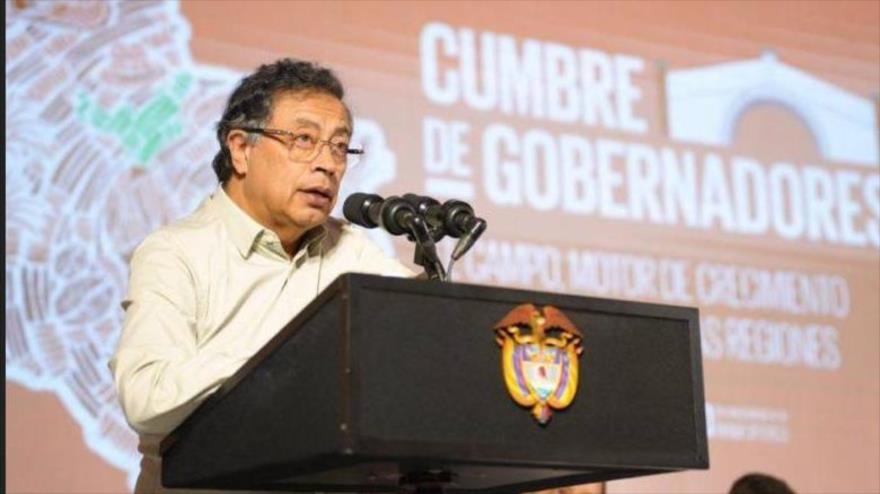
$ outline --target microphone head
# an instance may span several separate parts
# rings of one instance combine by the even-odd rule
[[[439,206],[440,204],[437,200],[430,197],[407,193],[402,196],[404,200],[410,203],[417,211],[421,215],[426,215],[432,206]]]
[[[391,196],[384,200],[381,209],[381,221],[384,229],[393,235],[401,235],[409,232],[408,231],[403,221],[407,214],[414,216],[416,215],[416,210],[414,206],[404,199],[395,196]]]
[[[436,199],[426,196],[422,196],[410,193],[402,195],[402,198],[413,206],[418,214],[422,216],[425,221],[428,225],[432,238],[436,242],[443,238],[446,234],[445,219],[444,220],[445,213],[442,206]]]
[[[444,219],[444,223],[448,234],[453,237],[457,238],[467,233],[470,228],[474,218],[474,210],[470,205],[460,200],[450,199],[443,203]]]
[[[358,192],[347,197],[343,205],[343,214],[345,218],[355,224],[368,228],[374,228],[378,226],[370,217],[368,213],[371,205],[382,202],[382,197],[378,195]]]

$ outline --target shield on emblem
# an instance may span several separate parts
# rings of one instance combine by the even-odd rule
[[[532,409],[532,414],[540,424],[545,425],[551,417],[551,408],[559,410],[567,407],[573,400],[577,390],[578,378],[578,359],[583,350],[581,333],[562,312],[552,306],[546,306],[540,311],[531,304],[524,304],[515,308],[495,326],[496,340],[502,349],[502,370],[506,386],[512,398],[519,404]]]

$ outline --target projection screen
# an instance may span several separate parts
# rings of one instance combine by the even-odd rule
[[[393,196],[409,192],[465,200],[489,223],[488,231],[454,269],[454,281],[697,307],[700,311],[711,469],[612,482],[606,492],[725,492],[739,475],[758,470],[786,479],[798,492],[877,492],[880,488],[880,131],[880,2],[598,2],[174,2],[20,1],[6,2],[6,489],[10,492],[122,492],[131,489],[138,466],[136,439],[121,414],[106,364],[119,336],[130,254],[147,233],[191,211],[218,186],[209,164],[217,148],[214,126],[236,81],[259,65],[284,56],[317,61],[335,69],[345,84],[358,140],[368,153],[348,174],[340,198],[358,190]],[[387,251],[410,263],[412,246],[373,230],[369,234]],[[440,249],[445,259],[454,244],[446,239]]]

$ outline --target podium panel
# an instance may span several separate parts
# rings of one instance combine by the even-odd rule
[[[698,314],[697,309],[461,284],[446,284],[347,273],[335,281],[163,442],[163,483],[169,487],[356,492],[394,492],[420,479],[444,485],[446,492],[515,492],[690,469],[708,468]],[[513,308],[524,303],[560,309],[582,333],[578,391],[572,403],[543,425],[508,395],[501,367],[501,353],[492,328]]]

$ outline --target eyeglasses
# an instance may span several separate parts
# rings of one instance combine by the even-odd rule
[[[328,140],[319,139],[312,133],[295,133],[278,129],[247,127],[236,127],[240,130],[247,132],[260,134],[274,139],[285,145],[289,152],[289,157],[292,161],[309,163],[318,157],[325,145],[329,146],[331,156],[335,164],[340,167],[352,166],[356,165],[360,158],[364,154],[364,150],[359,148],[350,148],[347,137],[343,136],[334,137]]]

